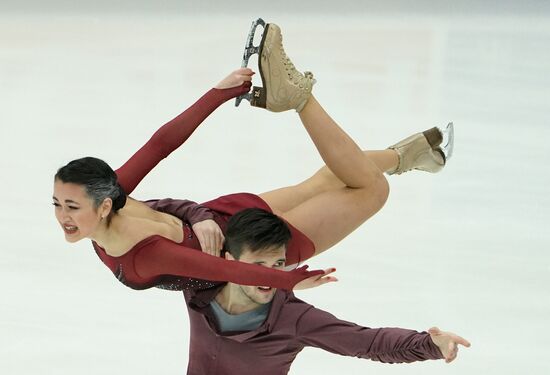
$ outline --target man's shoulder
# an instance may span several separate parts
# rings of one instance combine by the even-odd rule
[[[313,307],[312,305],[305,301],[299,298],[291,291],[282,290],[278,290],[276,296],[280,303],[282,308],[286,310],[292,311],[296,313],[303,313]]]
[[[273,327],[274,330],[280,330],[280,332],[286,332],[293,336],[297,334],[296,330],[306,316],[315,311],[315,308],[310,304],[295,296],[293,292],[278,290],[275,296],[268,319],[268,324]]]

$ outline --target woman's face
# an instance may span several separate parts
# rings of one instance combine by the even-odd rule
[[[91,238],[98,227],[104,210],[94,208],[93,201],[86,193],[84,186],[72,183],[67,183],[57,180],[54,183],[53,204],[55,208],[55,215],[65,234],[65,237],[68,242],[76,242],[84,238]]]

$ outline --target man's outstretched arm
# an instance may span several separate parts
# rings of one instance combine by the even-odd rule
[[[301,316],[296,326],[297,340],[305,346],[311,346],[320,348],[336,354],[364,358],[387,363],[407,363],[432,359],[446,359],[446,362],[450,362],[456,358],[459,344],[469,347],[470,343],[461,337],[449,332],[444,332],[432,327],[429,332],[420,332],[413,330],[398,328],[371,328],[360,326],[356,324],[338,319],[326,311],[312,307]]]

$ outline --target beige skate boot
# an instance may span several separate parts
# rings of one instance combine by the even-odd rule
[[[446,162],[452,154],[454,137],[453,126],[451,122],[444,131],[436,127],[413,135],[405,139],[394,145],[388,148],[397,151],[399,162],[395,170],[388,172],[390,175],[403,173],[415,169],[434,173],[438,172],[445,166]],[[444,137],[446,138],[446,144],[441,148]]]
[[[273,112],[280,112],[295,109],[298,113],[302,110],[310,97],[315,81],[311,72],[306,72],[303,74],[297,70],[286,54],[283,48],[281,30],[276,24],[271,23],[266,25],[259,48],[259,68],[262,82],[264,87],[254,87],[252,92],[251,105],[267,109]]]

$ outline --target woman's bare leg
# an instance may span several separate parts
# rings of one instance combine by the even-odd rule
[[[312,176],[298,184],[277,189],[263,193],[260,195],[264,200],[268,202],[273,211],[281,214],[288,211],[321,193],[342,188],[346,186],[327,166],[323,166]],[[363,151],[364,155],[374,162],[377,167],[383,172],[393,171],[398,166],[398,157],[396,151],[391,149],[385,150],[368,150]]]
[[[313,178],[314,183],[325,179],[335,186],[335,189],[321,190],[308,199],[280,215],[310,238],[315,245],[317,254],[329,248],[341,240],[374,214],[385,204],[389,191],[388,184],[380,169],[332,119],[312,95],[300,113],[300,117],[303,124],[331,173],[322,169]],[[271,201],[269,193],[261,196],[276,212],[280,211],[276,202]],[[342,187],[337,189],[338,179]]]
[[[300,118],[326,165],[311,178],[296,186],[263,194],[262,197],[272,209],[300,230],[314,242],[317,254],[327,249],[345,237],[383,206],[389,194],[389,186],[382,172],[386,171],[399,174],[412,169],[418,169],[435,172],[444,166],[445,160],[439,145],[443,136],[434,129],[413,136],[391,147],[398,152],[363,153],[355,143],[329,116],[310,93],[315,82],[312,73],[298,73],[282,46],[282,36],[279,26],[267,23],[259,51],[259,65],[263,87],[255,87],[251,104],[275,112],[279,112],[294,109],[300,113]]]

